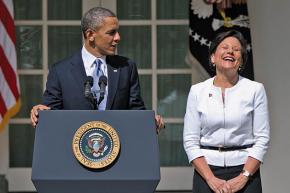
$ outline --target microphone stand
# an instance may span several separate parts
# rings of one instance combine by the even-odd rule
[[[99,105],[97,101],[97,98],[94,97],[93,100],[92,104],[93,103],[94,110],[98,110],[98,107]]]
[[[90,98],[90,102],[93,104],[93,108],[94,110],[98,110],[99,103],[98,102],[97,97],[95,93],[92,93]]]

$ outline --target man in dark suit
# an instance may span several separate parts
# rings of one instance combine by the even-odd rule
[[[47,80],[46,89],[43,96],[43,103],[33,107],[31,111],[31,122],[34,127],[37,123],[39,110],[58,109],[75,110],[88,109],[95,109],[96,105],[92,102],[91,98],[85,96],[85,85],[88,76],[94,77],[94,81],[91,92],[95,93],[97,100],[100,97],[98,91],[98,85],[96,72],[101,72],[104,76],[108,77],[107,86],[105,87],[103,100],[97,105],[98,110],[121,110],[123,109],[144,110],[145,106],[140,94],[140,88],[138,74],[136,65],[132,60],[115,54],[116,47],[120,40],[120,36],[118,32],[119,26],[118,19],[114,13],[107,9],[99,7],[91,8],[83,17],[81,25],[84,39],[84,44],[82,50],[76,53],[72,56],[61,61],[54,65],[50,70]],[[155,118],[156,121],[157,131],[165,126],[161,117],[158,114]]]

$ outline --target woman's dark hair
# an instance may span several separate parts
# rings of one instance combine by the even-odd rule
[[[241,32],[234,30],[229,30],[231,31],[227,31],[219,33],[218,33],[212,41],[209,50],[209,64],[211,68],[212,69],[214,70],[215,68],[211,62],[211,55],[214,54],[219,44],[225,39],[229,37],[234,37],[238,39],[241,45],[241,48],[242,62],[240,65],[239,72],[240,72],[244,69],[247,62],[247,56],[248,58],[247,51],[247,44],[246,40],[243,36]]]

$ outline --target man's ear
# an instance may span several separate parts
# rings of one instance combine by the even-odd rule
[[[92,30],[88,30],[84,33],[86,34],[86,38],[90,41],[94,41],[95,37],[94,32]]]

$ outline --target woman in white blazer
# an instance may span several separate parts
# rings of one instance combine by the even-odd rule
[[[261,181],[259,168],[268,147],[270,129],[269,124],[267,98],[264,87],[261,83],[250,80],[239,75],[239,72],[243,69],[247,59],[247,45],[245,40],[241,33],[237,31],[232,30],[218,34],[212,42],[209,50],[210,64],[216,72],[216,76],[205,81],[192,86],[189,93],[184,121],[184,132],[183,137],[185,150],[187,154],[189,161],[194,168],[193,193],[232,193],[236,192],[243,193],[262,193]]]

